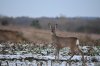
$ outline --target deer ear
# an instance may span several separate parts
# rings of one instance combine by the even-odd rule
[[[55,30],[57,28],[58,24],[55,24]]]
[[[51,23],[48,23],[49,28],[51,29]]]

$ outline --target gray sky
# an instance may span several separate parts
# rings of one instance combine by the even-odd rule
[[[0,0],[0,13],[1,15],[14,16],[23,16],[38,17],[45,16],[50,17],[54,17],[63,15],[67,17],[81,17],[79,16],[86,17],[100,17],[100,0]]]

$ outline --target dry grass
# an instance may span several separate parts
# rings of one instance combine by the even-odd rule
[[[23,32],[24,37],[28,38],[30,41],[36,41],[49,42],[51,41],[51,34],[50,30],[34,29],[36,28],[28,27],[14,26],[9,26],[3,27],[5,26],[0,26],[0,29],[13,30],[14,30],[18,31]],[[95,34],[91,34],[77,33],[73,32],[72,34],[72,32],[68,32],[62,31],[57,30],[56,32],[58,36],[69,37],[77,37],[82,40],[86,40],[87,35],[88,36],[92,39],[100,39],[100,35]]]

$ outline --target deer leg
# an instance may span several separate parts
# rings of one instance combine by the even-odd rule
[[[59,59],[58,58],[58,50],[56,50],[55,55],[55,60]]]
[[[59,49],[57,52],[57,60],[59,60]]]
[[[55,61],[59,62],[58,61],[59,59],[59,50],[61,49],[56,49],[55,56]]]
[[[57,60],[57,49],[55,52],[55,60]]]
[[[82,58],[82,62],[83,60],[82,66],[85,66],[85,61],[83,52],[81,52]]]
[[[72,53],[70,58],[68,60],[69,66],[71,66],[71,59],[74,55],[74,53]]]
[[[74,55],[74,53],[72,53],[70,59],[69,57],[69,61],[71,61],[71,59]]]
[[[94,47],[90,47],[90,49],[88,51],[89,55],[93,56],[91,55],[93,55],[93,51],[96,51],[92,48]]]
[[[83,60],[82,66],[85,66],[85,61],[83,52],[79,49],[79,48],[78,46],[78,51],[81,53],[82,57],[82,62]]]

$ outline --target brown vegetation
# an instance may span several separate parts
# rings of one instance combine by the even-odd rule
[[[26,40],[22,35],[22,33],[17,31],[7,30],[0,29],[0,41],[5,41],[18,42],[26,41]]]
[[[22,34],[22,35],[19,36],[24,36],[26,38],[31,41],[42,42],[51,42],[51,34],[50,30],[34,29],[36,28],[28,27],[14,26],[0,26],[0,31],[2,29],[3,30],[7,30],[12,31],[11,34],[5,33],[5,34],[14,36],[15,35],[17,35],[16,31],[19,32],[23,33]],[[59,35],[63,37],[78,37],[80,40],[82,44],[83,42],[83,46],[85,43],[85,45],[90,44],[96,44],[96,45],[100,44],[99,39],[100,39],[100,35],[98,34],[91,34],[79,33],[71,32],[61,31],[57,30],[57,34],[59,37]],[[14,40],[16,36],[13,38]],[[93,43],[94,41],[96,43]],[[0,38],[1,40],[1,36]],[[7,38],[6,40],[8,40]],[[91,41],[92,43],[90,43]],[[13,32],[14,31],[16,32]],[[13,33],[15,34],[12,34]]]

